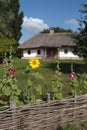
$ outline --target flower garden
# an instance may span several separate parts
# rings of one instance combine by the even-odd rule
[[[57,99],[61,99],[65,97],[80,95],[81,95],[87,92],[87,75],[86,64],[82,61],[67,61],[51,60],[46,61],[40,60],[36,58],[33,58],[29,60],[14,59],[10,53],[9,60],[5,57],[1,66],[0,70],[2,74],[0,78],[0,105],[9,105],[10,100],[14,100],[15,101],[17,105],[26,104],[27,104],[34,101],[38,99],[42,100],[46,100],[46,93],[50,93],[50,96],[51,100]],[[84,65],[84,69],[82,71],[82,69]]]
[[[55,102],[57,100],[62,102],[61,98],[62,99],[63,99],[67,97],[71,99],[71,97],[76,97],[84,94],[87,93],[87,72],[86,63],[85,65],[84,61],[76,61],[70,60],[65,61],[59,60],[49,60],[45,61],[37,59],[38,58],[33,58],[29,60],[25,60],[14,58],[13,58],[11,52],[9,58],[5,57],[4,61],[3,59],[3,64],[0,64],[0,74],[1,72],[0,81],[0,106],[7,106],[7,105],[15,108],[17,106],[21,106],[25,104],[37,103],[38,98],[40,102],[41,101],[46,101],[46,98],[47,94],[50,94],[50,100]],[[74,127],[72,123],[72,128],[64,125],[63,130],[68,129],[73,129],[77,126]],[[77,108],[73,107],[71,102],[72,111],[74,114],[75,108],[77,111]],[[82,117],[84,115],[84,111],[83,109],[83,113]],[[74,100],[74,102],[76,106],[76,102]],[[14,125],[14,128],[18,127]],[[49,108],[49,103],[47,107]],[[52,124],[52,128],[53,126],[55,124]],[[57,106],[60,107],[61,107],[61,105]],[[39,107],[37,108],[41,107],[42,106],[37,106]],[[35,110],[37,107],[34,107]],[[29,109],[30,111],[30,108],[26,109],[28,110]],[[66,116],[68,115],[69,114],[68,112]],[[62,119],[63,118],[61,118],[60,123]],[[7,122],[7,126],[8,128],[8,124]],[[67,102],[66,105],[68,105]],[[43,117],[42,115],[41,119]],[[16,121],[14,120],[13,120],[14,122]],[[46,109],[45,107],[44,110]],[[21,116],[20,114],[19,117]],[[26,120],[27,122],[27,117]],[[73,123],[73,118],[72,121]],[[33,124],[32,127],[33,129]],[[10,125],[9,128],[11,127]],[[14,102],[14,106],[13,104]]]

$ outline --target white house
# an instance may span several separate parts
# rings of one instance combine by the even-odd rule
[[[50,30],[50,33],[41,33],[34,36],[28,40],[26,41],[18,47],[18,48],[22,50],[22,59],[29,59],[35,57],[40,58],[38,59],[46,58],[44,59],[49,58],[53,58],[68,59],[79,59],[78,55],[76,55],[72,52],[74,52],[76,47],[75,41],[76,40],[71,37],[72,36],[71,33],[54,33],[54,30]]]

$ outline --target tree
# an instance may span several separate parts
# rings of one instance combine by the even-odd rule
[[[11,39],[14,38],[17,42],[17,44],[19,40],[22,35],[21,30],[21,26],[23,22],[23,12],[19,12],[20,4],[19,5],[19,0],[0,0],[0,32],[6,36],[6,37],[10,39],[11,37]]]
[[[0,34],[0,58],[2,58],[3,59],[6,53],[6,57],[8,53],[9,56],[10,49],[12,45],[13,47],[16,41],[13,39],[9,39],[1,33]],[[12,50],[12,52],[14,51],[16,50]]]
[[[64,32],[68,32],[70,33],[74,32],[70,29],[65,29],[58,27],[54,27],[53,26],[54,30],[55,33],[62,32],[60,33]],[[49,29],[45,29],[40,33],[49,33],[51,31]]]
[[[79,56],[85,58],[83,59],[87,60],[87,4],[83,4],[82,6],[82,10],[81,8],[80,13],[84,15],[80,17],[82,18],[79,20],[79,23],[80,27],[78,28],[79,32],[76,37],[77,41],[77,51]]]

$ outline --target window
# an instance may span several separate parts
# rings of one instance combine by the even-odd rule
[[[28,50],[28,54],[31,54],[31,50]]]
[[[37,50],[37,54],[40,55],[41,54],[41,50]]]
[[[64,53],[67,54],[68,53],[68,49],[66,49],[68,48],[64,49]]]

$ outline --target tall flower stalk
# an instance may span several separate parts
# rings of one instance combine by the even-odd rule
[[[12,54],[12,46],[10,49],[9,57],[8,59],[5,55],[5,59],[3,60],[4,74],[3,78],[0,80],[0,95],[2,95],[2,101],[1,99],[3,105],[3,102],[8,103],[9,103],[10,100],[15,100],[13,101],[18,102],[18,97],[20,93],[20,90],[18,89],[16,75],[16,70],[13,65]]]
[[[22,92],[22,99],[24,103],[28,103],[29,101],[33,101],[37,98],[40,98],[42,94],[42,87],[39,83],[39,79],[40,81],[43,77],[42,76],[37,70],[40,66],[40,60],[37,58],[31,58],[28,63],[29,63],[27,69],[26,67],[26,71],[28,74],[28,79],[26,89],[27,91],[26,92]],[[38,81],[38,83],[36,82],[34,81]]]
[[[57,64],[54,78],[55,78],[52,82],[52,99],[59,99],[63,98],[62,90],[63,86],[63,84],[61,80],[61,74],[62,74],[60,70],[60,63],[58,58],[57,60]],[[58,49],[58,51],[59,51],[59,50]]]
[[[78,83],[77,77],[75,72],[74,71],[73,67],[73,63],[71,63],[71,72],[69,76],[70,82],[70,84],[73,89],[71,91],[74,97],[75,96],[76,98],[77,95]]]

